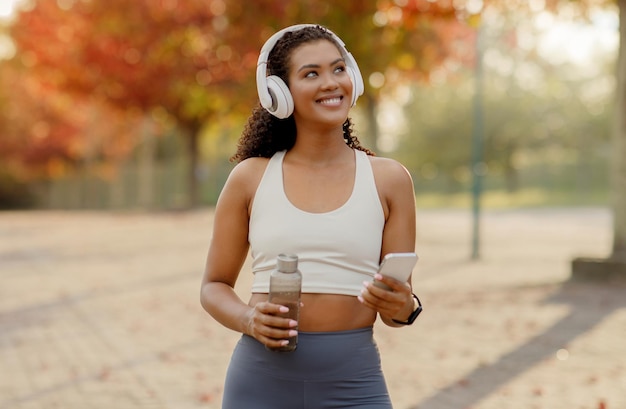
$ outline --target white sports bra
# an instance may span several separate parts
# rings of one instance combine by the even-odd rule
[[[269,293],[269,275],[275,267],[277,254],[292,253],[298,255],[299,261],[298,266],[303,276],[302,293],[323,293],[359,296],[364,281],[371,280],[379,265],[384,225],[384,212],[378,195],[370,162],[366,154],[354,149],[356,164],[355,180],[352,193],[348,200],[337,209],[323,213],[311,213],[299,209],[290,202],[284,191],[282,162],[286,151],[277,152],[270,160],[255,194],[249,224],[249,239],[254,277],[252,293]]]

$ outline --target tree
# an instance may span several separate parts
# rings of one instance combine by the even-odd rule
[[[596,7],[613,7],[616,3],[619,15],[619,33],[620,41],[617,61],[616,74],[615,104],[613,117],[611,174],[612,194],[611,207],[613,215],[613,241],[611,253],[606,259],[580,258],[573,260],[573,270],[572,275],[574,279],[592,279],[609,280],[613,278],[626,279],[626,188],[626,122],[626,24],[624,20],[626,16],[626,0],[548,0],[543,3],[538,2],[491,0],[484,0],[484,10],[494,10],[499,13],[523,8],[534,9],[539,12],[541,8],[557,13],[564,10],[578,18],[585,18],[587,12]],[[456,3],[458,7],[466,8],[470,1]]]
[[[188,138],[191,163],[189,171],[190,193],[190,206],[198,204],[198,187],[196,175],[199,133],[204,123],[228,111],[234,105],[226,90],[239,91],[234,87],[256,63],[252,46],[245,47],[249,36],[258,35],[258,24],[229,29],[229,22],[225,15],[225,3],[218,1],[210,2],[195,0],[179,3],[175,1],[147,1],[129,2],[121,0],[60,2],[52,0],[38,0],[32,9],[21,13],[11,29],[11,34],[18,46],[20,55],[27,55],[31,63],[31,69],[43,84],[88,99],[107,104],[128,114],[139,113],[150,116],[156,111],[165,111]]]
[[[459,58],[455,41],[458,37],[468,35],[470,31],[464,23],[458,19],[457,10],[450,1],[413,0],[400,2],[388,0],[375,2],[336,1],[319,6],[321,2],[299,1],[300,6],[292,21],[315,21],[327,26],[342,38],[357,61],[362,72],[366,89],[358,104],[367,122],[368,141],[376,148],[379,137],[377,120],[378,106],[382,95],[396,88],[399,84],[415,81],[427,81],[431,72],[452,56]]]
[[[616,75],[615,103],[612,133],[612,166],[611,170],[613,227],[613,242],[610,256],[604,259],[592,258],[578,258],[573,260],[572,271],[572,279],[589,280],[601,280],[606,281],[614,279],[626,280],[626,20],[626,0],[617,0],[620,18],[619,33],[620,43],[617,62]]]
[[[515,192],[522,182],[519,173],[527,162],[540,163],[545,155],[541,152],[557,152],[566,160],[591,160],[599,157],[608,144],[608,120],[602,106],[591,109],[580,99],[581,89],[590,89],[603,77],[579,79],[570,83],[563,81],[564,75],[572,70],[567,66],[556,66],[536,73],[532,88],[523,90],[522,85],[528,86],[528,80],[520,83],[513,79],[515,71],[499,73],[494,68],[486,69],[485,89],[483,100],[486,114],[484,124],[484,160],[488,171],[485,175],[489,187],[504,187],[510,192]],[[405,107],[406,128],[398,137],[397,145],[392,154],[408,167],[414,176],[417,191],[454,192],[466,191],[467,178],[470,174],[471,155],[469,142],[472,125],[472,80],[468,72],[444,83],[412,87],[412,99]],[[552,157],[549,162],[555,163],[559,161]]]
[[[254,71],[260,46],[276,29],[302,21],[317,22],[328,26],[346,41],[364,70],[369,98],[361,99],[368,118],[374,118],[378,88],[368,85],[368,73],[390,74],[393,70],[424,77],[432,67],[442,61],[447,51],[444,35],[452,31],[444,29],[439,20],[454,21],[455,9],[450,1],[437,3],[427,0],[412,0],[399,2],[309,1],[279,2],[267,0],[250,2],[190,0],[183,2],[172,0],[130,2],[123,0],[37,0],[33,8],[20,14],[11,31],[21,55],[26,55],[31,63],[30,69],[43,83],[127,112],[153,115],[155,111],[166,113],[187,138],[190,161],[188,180],[191,187],[190,206],[199,203],[197,173],[199,136],[205,124],[221,120],[235,112],[248,111],[255,100]],[[375,136],[377,127],[370,126],[370,130]],[[386,79],[391,82],[393,74]]]
[[[79,132],[85,119],[81,107],[72,104],[65,98],[45,87],[17,65],[4,62],[0,67],[2,95],[0,97],[0,133],[0,154],[4,170],[21,179],[27,179],[40,175],[50,175],[60,171],[61,162],[72,163],[79,160],[77,141]],[[67,114],[71,108],[72,115]]]

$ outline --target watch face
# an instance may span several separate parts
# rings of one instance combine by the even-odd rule
[[[417,309],[412,313],[410,318],[409,319],[410,322],[412,323],[422,311],[422,307],[420,304]]]

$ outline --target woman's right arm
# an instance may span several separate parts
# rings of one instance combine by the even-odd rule
[[[247,182],[245,176],[249,173],[244,162],[234,168],[224,186],[216,205],[213,221],[213,232],[209,247],[201,289],[201,303],[204,309],[219,322],[223,325],[233,330],[244,333],[248,332],[247,327],[251,308],[240,299],[233,290],[241,268],[247,256],[248,248],[248,207],[252,197],[246,187]]]
[[[265,302],[257,303],[253,308],[241,300],[234,290],[238,276],[247,256],[249,246],[248,237],[250,206],[268,160],[255,158],[243,161],[233,169],[219,197],[214,214],[213,233],[209,247],[201,289],[201,305],[211,316],[227,328],[252,336],[264,344],[276,347],[284,344],[289,335],[290,323],[286,319],[274,316],[280,312],[279,306]]]

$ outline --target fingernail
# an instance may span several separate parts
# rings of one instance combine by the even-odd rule
[[[289,326],[292,327],[296,327],[297,325],[297,321],[293,320],[290,320],[289,322]]]
[[[371,283],[367,281],[363,281],[363,283],[364,287],[365,287],[367,288],[370,284]]]
[[[283,313],[287,313],[289,310],[290,309],[284,306],[281,306],[279,309],[279,311]]]
[[[361,296],[357,296],[357,298],[362,304],[364,301],[364,300]]]
[[[285,346],[289,344],[289,340],[282,340],[280,343],[281,346]]]
[[[381,280],[382,279],[382,275],[378,274],[375,274],[374,278],[378,280]]]
[[[289,336],[292,337],[298,336],[297,335],[297,331],[295,330],[290,330],[289,332]]]

